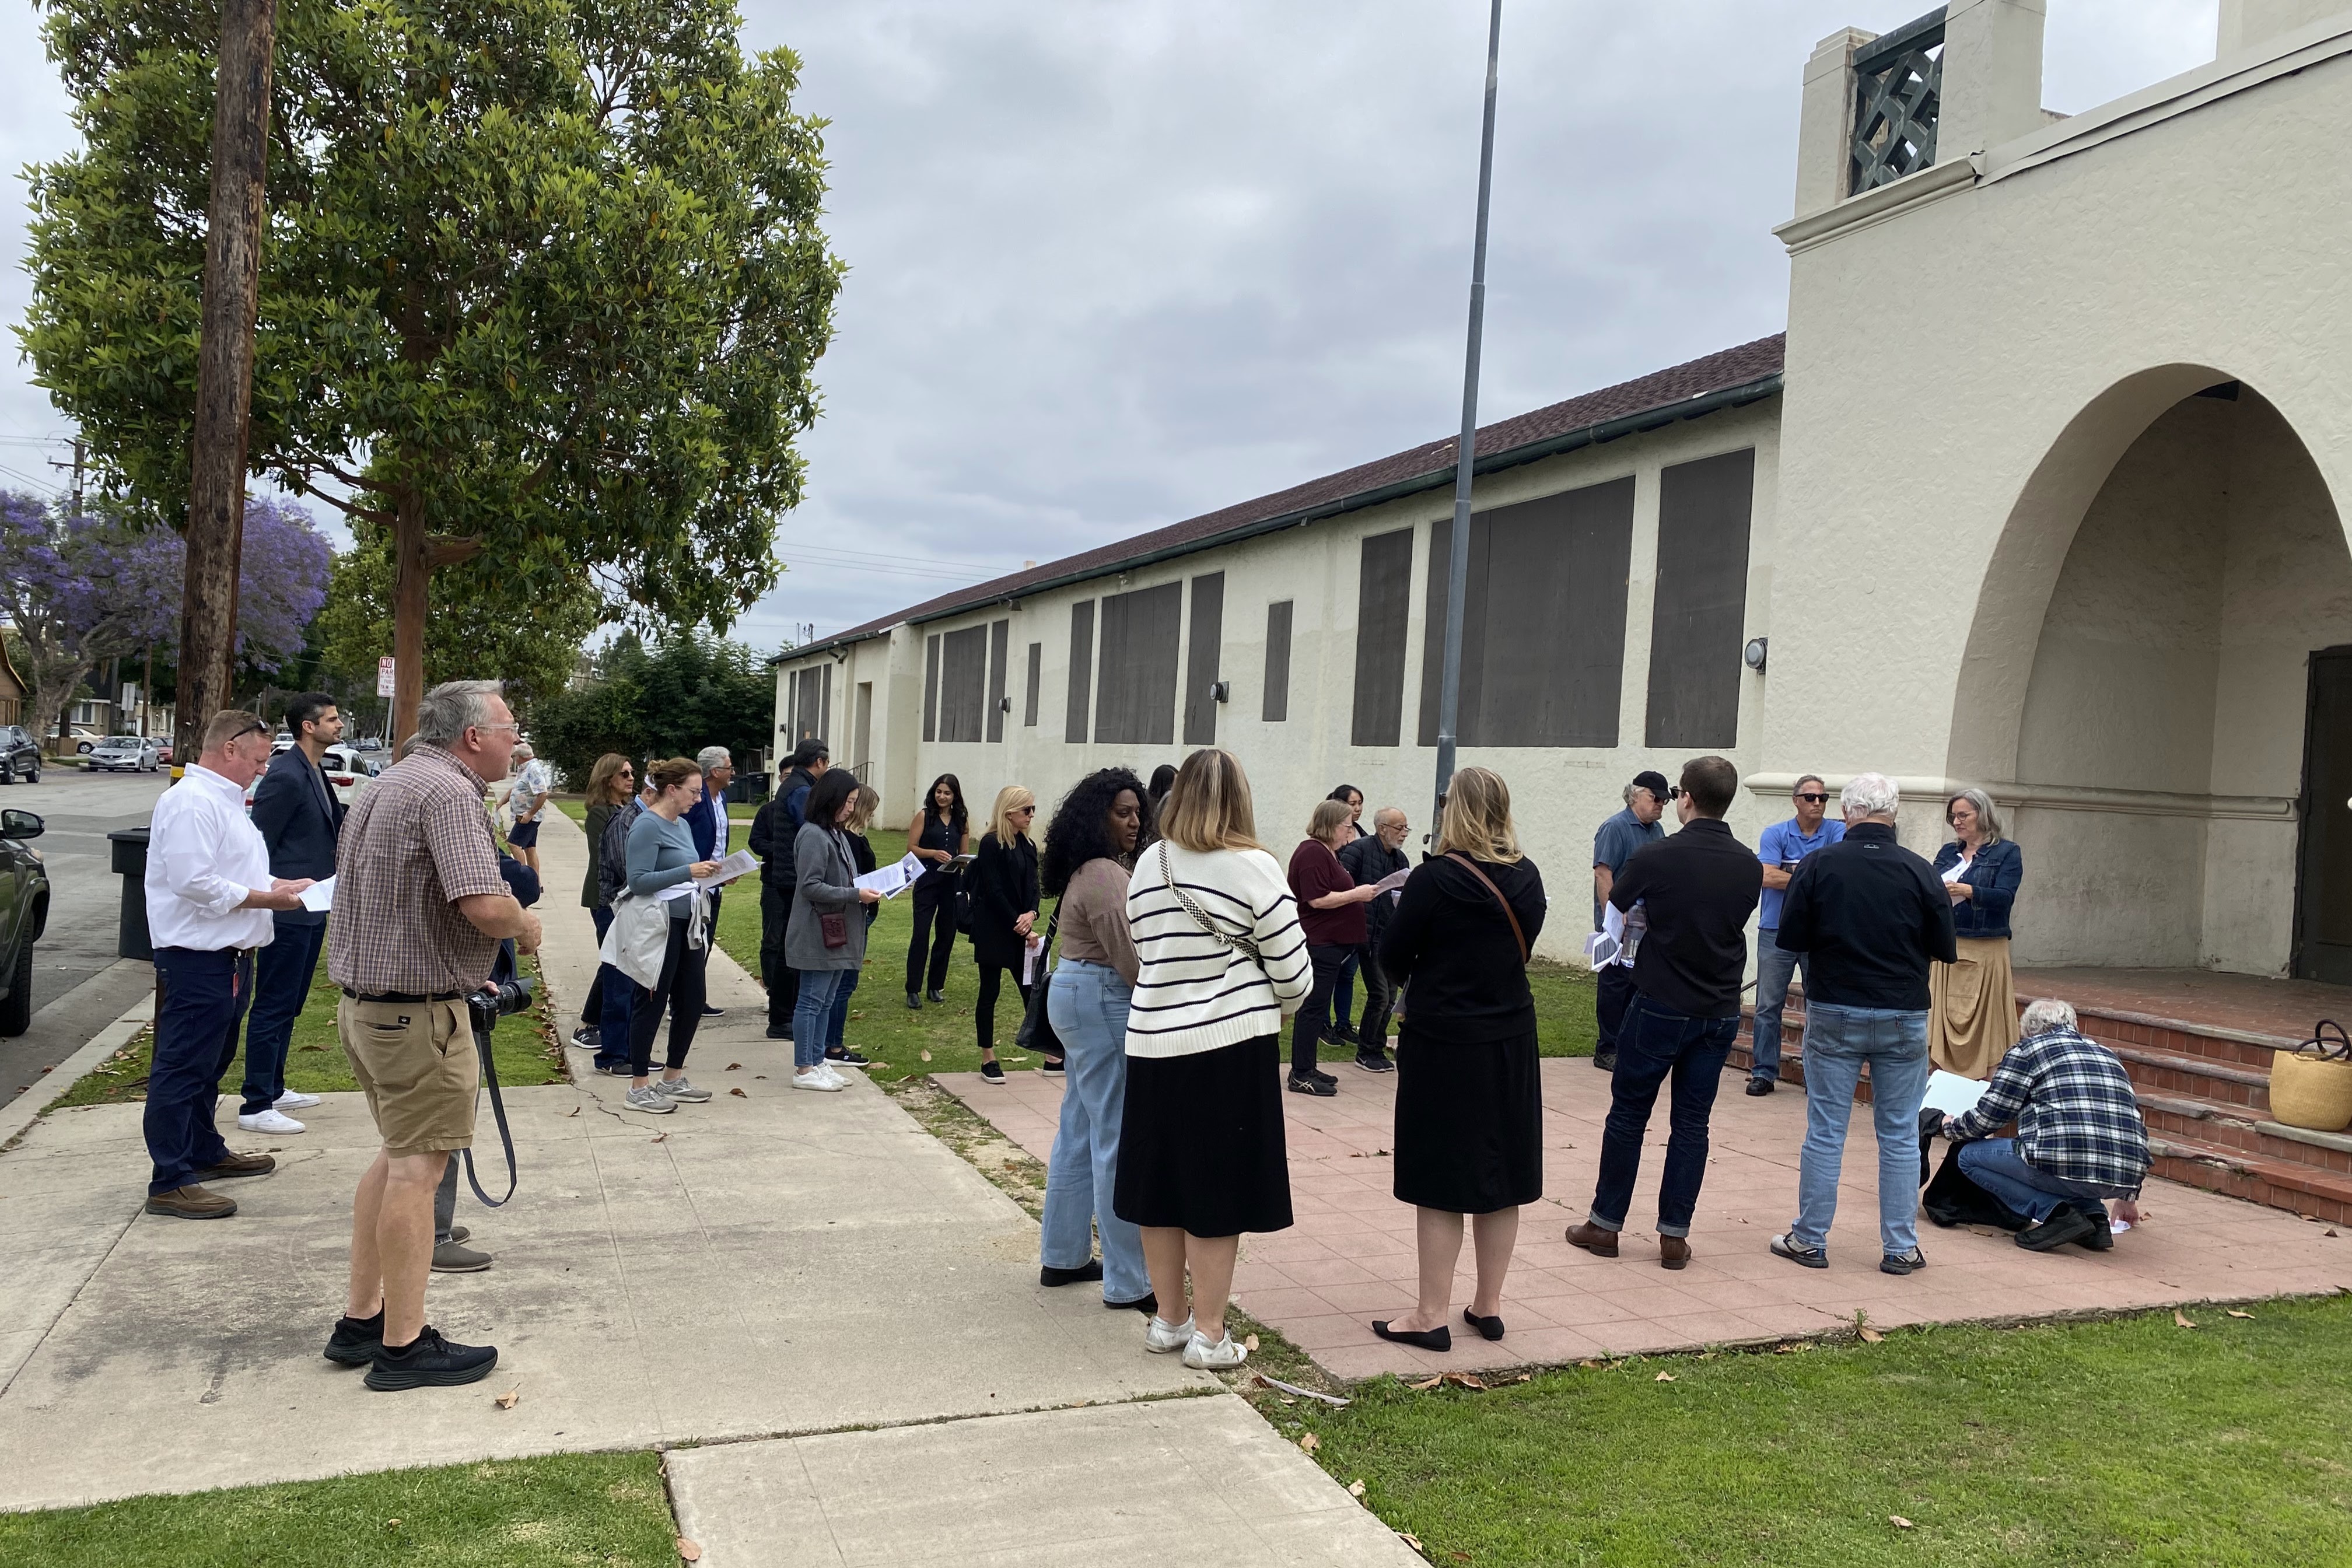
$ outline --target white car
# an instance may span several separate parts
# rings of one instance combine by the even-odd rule
[[[347,806],[354,803],[359,793],[389,765],[389,753],[362,753],[348,746],[339,745],[328,749],[322,758],[323,770],[340,802]]]
[[[90,771],[110,771],[156,772],[159,767],[159,743],[155,739],[131,735],[117,735],[101,739],[89,750],[88,766]]]

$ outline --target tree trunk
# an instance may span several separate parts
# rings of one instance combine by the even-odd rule
[[[232,687],[260,246],[263,227],[267,136],[276,0],[222,0],[220,56],[214,133],[183,608],[175,760],[193,761],[210,715],[227,703]]]
[[[152,691],[153,678],[153,649],[152,642],[145,650],[144,666],[140,691],[140,708],[139,732],[143,737],[152,736],[150,713],[152,703]]]
[[[394,541],[395,574],[394,605],[395,668],[391,743],[395,749],[414,731],[424,688],[424,656],[430,574],[423,493],[409,486],[395,495]]]

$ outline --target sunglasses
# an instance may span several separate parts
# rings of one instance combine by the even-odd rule
[[[268,733],[270,726],[264,721],[255,718],[229,737],[228,743],[233,743],[255,733]]]
[[[1794,795],[1792,798],[1800,802],[1811,804],[1825,804],[1829,798],[1828,795],[1822,793],[1806,793]]]

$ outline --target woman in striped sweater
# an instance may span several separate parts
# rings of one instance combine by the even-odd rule
[[[1305,940],[1283,868],[1256,839],[1248,780],[1234,756],[1212,747],[1187,758],[1165,803],[1161,839],[1142,855],[1129,885],[1128,911],[1139,964],[1126,1034],[1127,1078],[1113,1209],[1140,1229],[1147,1269],[1160,1307],[1147,1326],[1147,1350],[1182,1352],[1186,1365],[1213,1370],[1239,1366],[1246,1356],[1223,1326],[1241,1233],[1278,1231],[1292,1224],[1278,1064],[1282,1019],[1306,997],[1311,973]],[[1180,1323],[1170,1320],[1184,1305],[1187,1267],[1192,1279],[1192,1312]]]

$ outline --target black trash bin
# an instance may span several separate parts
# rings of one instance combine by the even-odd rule
[[[143,879],[147,863],[150,828],[143,826],[109,832],[112,871],[123,878],[118,929],[118,957],[151,961],[153,956],[144,897]]]

